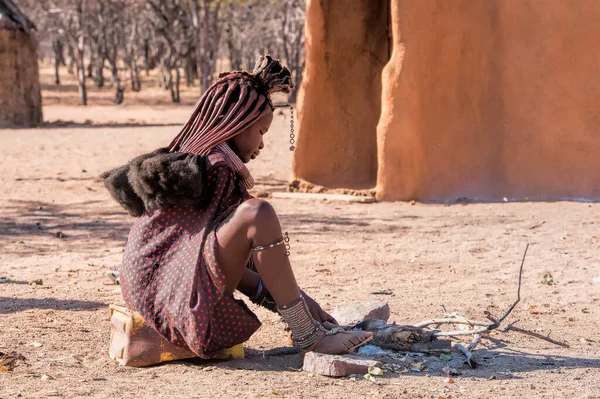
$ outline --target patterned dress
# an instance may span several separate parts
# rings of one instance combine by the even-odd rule
[[[246,341],[260,326],[260,322],[242,301],[224,294],[226,282],[223,272],[215,257],[217,244],[215,231],[225,218],[243,202],[251,197],[241,183],[237,174],[230,168],[222,154],[211,154],[206,159],[206,189],[213,193],[207,206],[199,210],[188,206],[174,206],[166,210],[147,211],[140,217],[132,228],[127,241],[121,273],[121,284],[123,296],[127,305],[141,314],[151,326],[173,344],[189,348],[200,357],[208,358],[220,349],[227,348]]]

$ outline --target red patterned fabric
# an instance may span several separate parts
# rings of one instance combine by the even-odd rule
[[[211,200],[205,208],[198,210],[188,206],[174,206],[170,209],[147,212],[139,218],[131,230],[126,246],[121,273],[122,292],[127,305],[141,314],[149,324],[173,344],[186,346],[201,357],[208,358],[217,351],[246,341],[260,326],[260,322],[242,301],[223,294],[225,287],[225,277],[216,258],[216,227],[244,201],[251,198],[235,171],[229,165],[223,154],[213,153],[206,158],[206,189],[212,192]]]

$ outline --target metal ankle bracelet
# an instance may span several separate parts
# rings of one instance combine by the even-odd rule
[[[275,247],[281,245],[285,245],[286,253],[287,257],[288,255],[289,257],[290,253],[289,237],[287,232],[285,232],[282,237],[271,243],[267,244],[263,246],[257,246],[252,248],[252,251],[259,251]]]
[[[291,338],[294,346],[299,347],[304,349],[309,348],[322,339],[326,334],[326,329],[312,317],[303,297],[302,296],[288,305],[277,308],[280,313],[292,332]]]

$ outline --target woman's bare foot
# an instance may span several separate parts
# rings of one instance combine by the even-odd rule
[[[318,341],[314,347],[308,350],[320,353],[337,355],[338,354],[343,354],[355,348],[362,346],[372,339],[373,335],[371,332],[357,331],[343,331],[333,335],[327,335],[319,341]]]

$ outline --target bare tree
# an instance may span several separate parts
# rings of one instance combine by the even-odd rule
[[[213,83],[217,70],[217,60],[228,60],[233,69],[251,69],[257,56],[266,53],[282,59],[292,73],[296,88],[300,85],[304,63],[304,34],[305,0],[44,0],[18,0],[20,5],[34,19],[40,33],[39,37],[54,60],[54,81],[60,85],[59,67],[66,64],[69,74],[76,68],[81,104],[87,104],[86,78],[92,78],[99,88],[104,86],[104,68],[110,69],[116,103],[122,103],[124,94],[123,73],[127,73],[133,91],[141,90],[140,70],[144,69],[147,75],[156,68],[159,85],[170,91],[171,101],[180,102],[180,83],[183,72],[186,85],[191,88],[198,81],[202,91]],[[289,96],[289,101],[295,101],[296,91]]]
[[[166,87],[171,91],[171,97],[173,102],[180,102],[180,87],[182,62],[192,54],[193,47],[194,31],[192,24],[191,15],[185,3],[178,0],[159,1],[157,0],[148,0],[148,3],[155,14],[154,25],[157,35],[161,40],[166,50],[161,60],[163,66],[166,73],[167,82]]]
[[[55,77],[55,84],[60,85],[60,80],[59,69],[60,65],[65,65],[64,56],[64,50],[63,46],[62,41],[58,39],[54,39],[52,42],[53,57],[54,61]]]
[[[212,83],[216,68],[216,62],[223,25],[223,18],[220,13],[223,0],[192,0],[192,22],[196,36],[196,60],[201,90],[206,90]]]
[[[305,0],[282,0],[281,21],[281,32],[280,36],[282,43],[282,48],[284,57],[291,72],[294,83],[294,88],[288,99],[289,102],[296,103],[297,91],[300,86],[302,79],[302,75],[305,65],[305,37],[304,28],[306,7]]]
[[[257,56],[266,53],[282,58],[290,70],[295,84],[295,88],[290,95],[288,101],[295,102],[297,90],[301,82],[304,65],[304,38],[305,0],[230,0],[227,5],[226,26],[226,43],[232,68],[237,69],[244,68],[248,69],[252,67]]]
[[[71,58],[75,63],[77,70],[78,87],[80,98],[80,103],[87,106],[87,94],[85,68],[84,62],[86,35],[86,21],[88,16],[87,12],[88,0],[74,0],[70,1],[64,0],[59,3],[54,1],[40,2],[42,6],[47,13],[53,20],[52,26],[56,31],[68,44],[70,51],[75,53]]]

